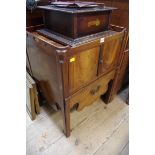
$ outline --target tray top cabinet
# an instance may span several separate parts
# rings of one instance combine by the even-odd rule
[[[111,35],[105,37],[101,35],[100,38],[91,41],[87,43],[81,44],[74,47],[66,46],[54,42],[34,32],[30,33],[29,31],[28,33],[31,38],[27,36],[27,47],[32,71],[35,76],[40,80],[41,76],[42,72],[48,71],[42,75],[47,82],[46,76],[50,78],[48,82],[54,89],[54,93],[59,91],[56,90],[59,77],[57,69],[60,67],[60,62],[64,63],[63,64],[63,68],[65,72],[62,80],[65,81],[66,86],[64,87],[65,91],[66,97],[74,93],[81,88],[85,86],[93,81],[103,74],[105,74],[116,67],[119,62],[120,53],[124,35],[124,31],[116,32]],[[52,81],[56,81],[53,85]]]
[[[122,52],[123,44],[124,32],[125,32],[124,28],[119,28],[115,26],[111,26],[111,30],[103,33],[100,33],[94,37],[89,38],[89,41],[83,38],[81,43],[80,41],[73,46],[61,44],[39,34],[36,30],[43,26],[36,27],[31,27],[27,28],[27,61],[28,67],[34,78],[39,81],[39,86],[43,92],[47,100],[51,104],[56,103],[60,106],[64,120],[66,137],[70,135],[69,114],[72,107],[78,103],[78,110],[82,110],[86,106],[90,104],[95,100],[101,95],[105,93],[108,89],[109,82],[115,78],[117,72],[117,68],[120,62]]]

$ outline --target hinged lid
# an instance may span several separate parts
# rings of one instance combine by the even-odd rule
[[[90,12],[111,11],[117,8],[104,6],[104,3],[88,2],[84,2],[76,1],[74,2],[52,2],[51,5],[40,6],[36,7],[42,9],[46,10],[50,10],[63,12],[70,13],[79,13]]]

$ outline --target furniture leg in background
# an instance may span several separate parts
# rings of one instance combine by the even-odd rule
[[[26,76],[26,87],[27,85],[26,90],[27,95],[26,108],[27,112],[32,120],[34,120],[36,118],[36,114],[39,114],[40,112],[40,108],[38,98],[38,94],[36,84],[35,82],[29,74],[27,71]]]

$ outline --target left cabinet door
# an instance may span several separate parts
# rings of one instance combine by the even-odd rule
[[[69,93],[71,94],[82,87],[89,83],[95,79],[97,75],[98,64],[99,52],[99,46],[91,47],[91,48],[87,46],[86,48],[82,48],[81,50],[80,46],[78,49],[73,50],[73,53],[75,52],[75,54],[72,54],[73,55],[69,57]]]

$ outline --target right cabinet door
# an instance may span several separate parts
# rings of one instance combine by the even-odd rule
[[[99,63],[98,74],[102,74],[110,70],[116,66],[119,60],[122,46],[122,44],[124,36],[124,32],[120,32],[116,34],[105,38],[103,43],[101,44],[100,49]]]

